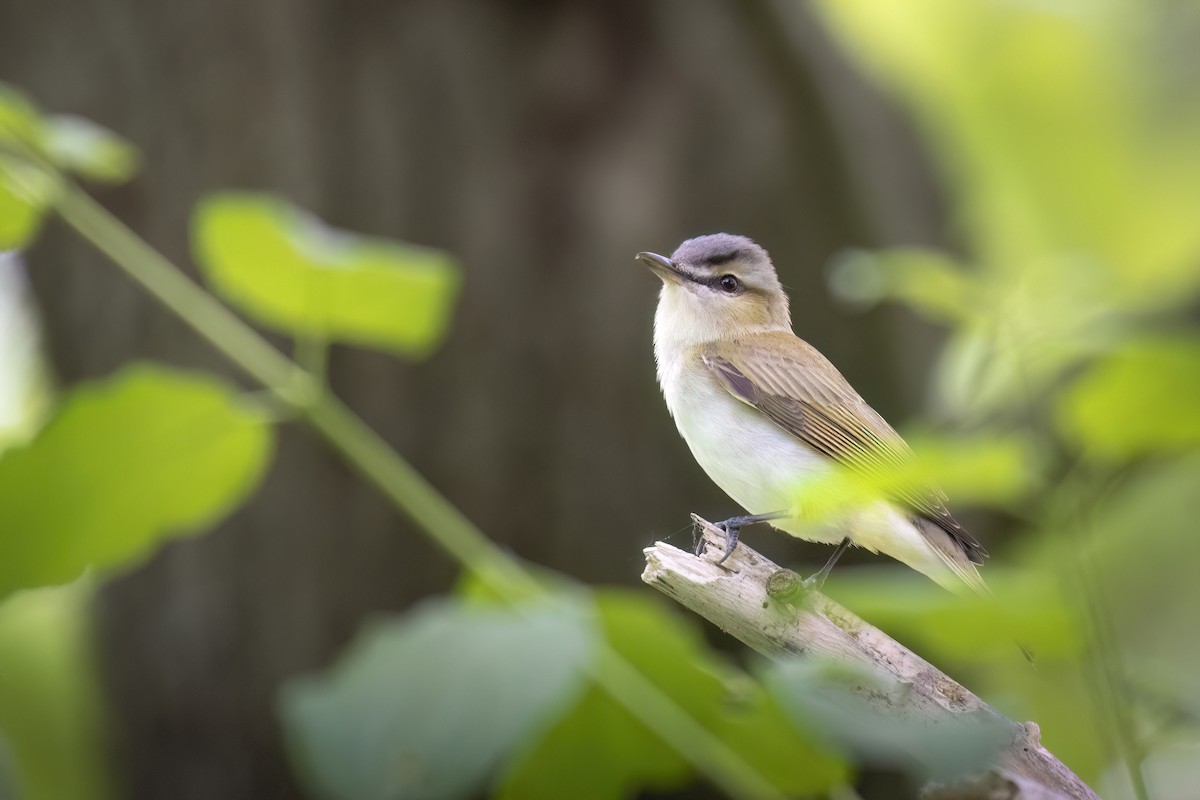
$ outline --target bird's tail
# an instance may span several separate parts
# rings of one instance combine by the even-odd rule
[[[948,571],[941,569],[932,570],[926,573],[937,583],[953,593],[962,595],[964,588],[970,589],[975,595],[994,600],[994,595],[979,573],[977,566],[959,543],[938,526],[923,518],[917,518],[914,522],[929,548],[936,556],[940,566],[944,566]]]

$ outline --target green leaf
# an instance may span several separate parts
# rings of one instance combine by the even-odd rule
[[[849,251],[841,254],[832,262],[829,280],[833,292],[846,301],[863,304],[872,304],[886,298],[905,302],[936,321],[959,322],[972,312],[972,276],[948,256],[939,252],[914,248],[897,248],[881,252]]]
[[[1200,445],[1200,341],[1191,337],[1146,339],[1129,343],[1094,365],[1066,392],[1059,404],[1057,418],[1062,431],[1083,453],[1102,460],[1120,460],[1157,451],[1176,452]]]
[[[148,366],[128,368],[113,378],[74,390],[31,444],[4,451],[0,464],[0,596],[16,589],[68,582],[89,566],[109,570],[144,556],[162,538],[197,532],[216,523],[248,496],[264,472],[271,450],[271,428],[242,405],[229,388],[211,378]]]
[[[428,603],[397,621],[376,624],[361,634],[338,665],[324,676],[297,681],[284,688],[281,711],[294,757],[316,797],[352,800],[440,799],[474,796],[506,755],[540,727],[581,689],[592,652],[594,628],[586,610],[568,595],[558,595],[554,600],[514,610],[445,600]]]
[[[72,115],[60,115],[46,118],[42,141],[44,150],[51,161],[64,170],[102,183],[119,184],[131,179],[138,169],[138,153],[131,144],[111,131],[87,119]]]
[[[24,96],[12,88],[0,83],[0,251],[19,249],[28,244],[38,230],[45,202],[39,202],[39,197],[28,192],[32,167],[15,154],[29,150],[38,153],[42,132],[42,123],[37,111]]]
[[[956,231],[979,262],[1019,283],[1042,268],[1043,258],[1066,253],[1087,254],[1094,265],[1089,284],[1105,284],[1121,305],[1179,305],[1200,289],[1195,263],[1200,241],[1200,227],[1194,222],[1200,212],[1200,151],[1195,146],[1200,116],[1179,110],[1195,107],[1195,82],[1177,80],[1175,61],[1155,57],[1163,43],[1131,44],[1129,30],[1161,30],[1171,17],[1154,3],[1085,3],[1069,12],[1035,3],[928,0],[888,4],[870,0],[825,0],[815,4],[835,38],[911,112],[935,156],[952,205]]]
[[[1094,600],[1108,616],[1119,643],[1119,656],[1132,683],[1153,690],[1140,698],[1174,697],[1192,719],[1200,715],[1200,637],[1188,633],[1195,630],[1195,609],[1200,606],[1200,581],[1196,580],[1196,566],[1200,561],[1200,538],[1196,534],[1196,521],[1200,508],[1196,495],[1200,482],[1200,456],[1194,452],[1185,457],[1147,469],[1108,493],[1104,501],[1090,513],[1081,536],[1067,541],[1084,543],[1082,552],[1047,551],[1046,570],[1055,569],[1064,557],[1075,558],[1095,569],[1095,583],[1102,595]]]
[[[43,210],[41,206],[30,201],[14,189],[9,180],[9,170],[16,166],[11,160],[0,156],[0,251],[21,249],[31,241],[40,227]]]
[[[93,627],[95,582],[84,579],[68,585],[16,593],[0,604],[0,662],[4,678],[0,682],[0,722],[6,753],[0,759],[0,798],[22,797],[28,800],[105,800],[113,797],[106,747],[105,700],[93,648],[96,632]],[[14,794],[7,782],[15,782],[23,791]]]
[[[448,326],[460,279],[454,260],[445,252],[388,240],[360,236],[325,226],[321,221],[272,196],[249,194],[222,194],[201,202],[193,220],[193,243],[197,258],[214,288],[236,306],[262,324],[291,335],[371,346],[414,358],[428,354],[442,338]]]
[[[35,106],[20,92],[12,87],[0,82],[0,145],[7,143],[16,143],[29,148],[39,149],[43,133],[43,123]]]
[[[46,118],[18,91],[0,83],[0,251],[23,248],[37,233],[44,210],[51,204],[60,180],[53,167],[106,183],[119,183],[128,180],[137,169],[137,154],[133,147],[112,132],[83,118],[67,115]]]
[[[1010,505],[1028,492],[1039,470],[1041,459],[1031,443],[1021,436],[979,433],[955,438],[920,433],[909,438],[914,450],[913,456],[896,462],[872,465],[869,472],[851,466],[839,465],[814,475],[801,476],[793,488],[794,505],[808,522],[815,525],[835,523],[880,500],[928,495],[931,486],[941,488],[956,503],[985,503],[998,506]]]
[[[880,710],[880,698],[890,708],[902,708],[912,687],[841,663],[824,662],[810,658],[771,663],[764,671],[764,682],[797,724],[818,733],[832,745],[856,756],[859,762],[903,769],[919,780],[959,778],[990,765],[1000,748],[1012,738],[1014,726],[1001,718],[980,713],[949,715],[935,720]]]
[[[609,590],[596,595],[601,621],[610,645],[685,710],[736,748],[742,756],[790,795],[814,793],[845,782],[845,767],[811,745],[748,677],[728,667],[706,647],[695,629],[657,603],[632,592]],[[644,791],[667,791],[682,786],[694,776],[680,756],[599,688],[591,686],[576,705],[511,765],[498,790],[500,800],[546,800],[569,797],[573,800],[617,800]]]
[[[825,587],[830,596],[932,660],[989,665],[1004,663],[1021,665],[1018,643],[1032,648],[1039,661],[1071,659],[1082,651],[1081,631],[1053,576],[1034,574],[1031,570],[1005,567],[1001,559],[994,559],[980,570],[996,598],[962,597],[946,591],[922,575],[901,566],[846,567],[835,571]]]

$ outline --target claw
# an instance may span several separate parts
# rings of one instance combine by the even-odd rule
[[[740,528],[727,522],[718,523],[717,527],[721,528],[726,534],[726,543],[725,552],[719,561],[716,562],[718,566],[722,565],[732,554],[736,548],[739,540]]]

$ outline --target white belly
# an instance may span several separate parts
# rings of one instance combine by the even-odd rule
[[[760,514],[787,511],[791,516],[772,523],[775,527],[809,540],[836,543],[846,534],[842,531],[816,526],[798,516],[798,491],[807,479],[830,469],[828,461],[803,445],[756,410],[734,398],[706,371],[677,370],[663,381],[664,395],[681,434],[697,461],[712,480],[749,514]]]

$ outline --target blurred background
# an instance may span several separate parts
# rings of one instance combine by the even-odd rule
[[[443,248],[460,258],[465,282],[447,340],[421,362],[336,345],[329,366],[332,388],[487,533],[519,556],[593,584],[638,585],[644,547],[659,539],[690,543],[689,511],[720,520],[738,511],[695,465],[660,401],[649,342],[658,282],[632,259],[639,250],[670,252],[683,238],[721,230],[749,235],[768,248],[790,293],[796,332],[824,352],[876,409],[899,426],[920,417],[922,430],[975,429],[1001,418],[1001,430],[1052,430],[1057,390],[1134,325],[1175,333],[1195,322],[1200,110],[1200,13],[1188,2],[974,0],[909,4],[771,2],[411,2],[284,0],[143,3],[0,0],[0,77],[49,109],[88,117],[132,140],[142,155],[139,176],[95,195],[137,233],[196,276],[187,223],[199,196],[230,187],[277,192],[336,226]],[[208,535],[173,541],[98,587],[55,596],[23,614],[0,606],[1,650],[50,682],[48,696],[76,698],[46,742],[44,771],[72,763],[94,777],[57,797],[286,798],[302,794],[284,756],[275,696],[284,680],[329,666],[365,620],[451,587],[458,570],[303,427],[280,426],[274,461],[258,494]],[[242,377],[61,223],[51,221],[28,252],[0,259],[0,429],[11,442],[29,438],[59,392],[141,358]],[[1036,522],[1007,508],[959,514],[999,559],[1038,548]],[[785,564],[819,565],[825,549],[751,529],[747,541]],[[1046,434],[1047,468],[1028,471],[1034,497],[1052,496],[1063,444]],[[1010,386],[1009,360],[1032,363],[1022,404],[994,386]],[[1118,759],[1080,745],[1092,780]],[[967,265],[956,284],[936,259]]]

